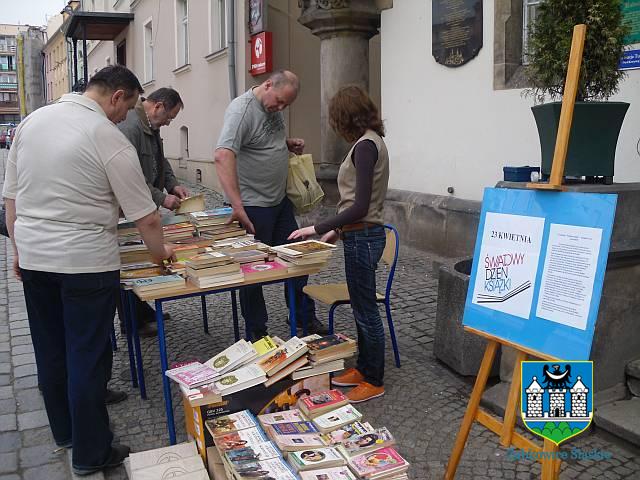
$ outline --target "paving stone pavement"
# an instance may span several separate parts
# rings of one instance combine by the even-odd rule
[[[460,377],[435,359],[433,352],[437,290],[437,279],[431,272],[432,258],[425,252],[402,246],[392,296],[392,311],[400,347],[402,368],[396,369],[389,343],[386,357],[385,396],[359,405],[366,419],[375,425],[386,425],[396,436],[399,450],[411,463],[410,478],[422,480],[441,479],[471,391],[473,378]],[[70,478],[65,456],[54,452],[55,447],[45,420],[33,373],[17,379],[15,369],[30,365],[30,341],[24,324],[17,323],[25,320],[21,287],[10,274],[10,247],[0,263],[0,358],[7,352],[14,362],[7,372],[0,371],[0,480]],[[143,401],[128,380],[128,360],[125,339],[118,333],[119,350],[114,353],[113,378],[109,386],[129,392],[128,401],[109,407],[116,440],[131,446],[134,452],[168,445],[157,341],[154,337],[141,339],[149,400]],[[200,300],[188,299],[165,304],[165,310],[173,316],[166,327],[169,362],[210,357],[233,342],[229,295],[216,295],[207,297],[211,335],[202,333]],[[571,459],[562,464],[561,479],[640,479],[640,456],[638,451],[614,441],[596,429],[562,446],[570,454],[574,448],[584,452],[596,450],[611,453],[612,459],[602,461]],[[507,449],[499,446],[496,436],[480,426],[474,425],[456,479],[540,479],[540,465],[533,461],[513,459]],[[270,318],[269,327],[271,334],[286,336],[288,331],[285,321],[287,315],[281,285],[264,288]],[[310,283],[344,281],[342,252],[339,247],[327,270],[311,278]],[[354,336],[353,318],[348,307],[340,307],[336,314],[336,329]],[[178,440],[185,441],[184,417],[177,388],[172,388]],[[192,190],[206,193],[208,207],[220,205],[221,199],[215,192],[196,185],[188,185]],[[124,468],[106,471],[106,478],[110,480],[126,479]],[[327,308],[318,306],[318,318],[326,322]],[[381,267],[379,272],[380,286],[386,277],[386,269]]]

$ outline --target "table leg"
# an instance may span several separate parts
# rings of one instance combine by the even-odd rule
[[[233,324],[235,340],[236,342],[239,341],[240,337],[238,318],[237,307],[237,301],[236,292],[237,291],[233,290],[229,293],[231,294],[232,310]]]
[[[166,344],[162,306],[162,300],[155,300],[156,313],[156,317],[158,329],[158,339],[161,364],[163,387],[168,431],[170,444],[173,445],[176,443],[176,439],[175,426],[172,401],[170,382],[165,373],[168,368],[168,364],[166,348]]]
[[[287,279],[286,282],[288,291],[289,303],[290,332],[291,337],[297,336],[297,326],[295,292],[294,282],[293,279]]]
[[[125,290],[120,289],[121,306],[122,306],[120,313],[123,315],[122,321],[125,327],[126,333],[127,346],[129,358],[131,379],[134,388],[138,388],[138,383],[136,373],[136,363],[133,350],[132,331],[128,310],[129,307],[128,296]]]
[[[205,334],[209,334],[208,318],[206,302],[206,295],[202,295],[201,298],[202,312],[203,322],[203,326]]]
[[[135,305],[135,293],[131,290],[128,291],[129,297],[129,308],[131,323],[131,333],[134,343],[138,382],[140,389],[141,398],[146,400],[146,388],[144,376],[143,360],[141,352],[140,339],[138,332],[137,315]]]

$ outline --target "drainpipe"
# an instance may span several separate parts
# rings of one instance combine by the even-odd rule
[[[236,74],[236,45],[237,43],[235,37],[235,0],[231,0],[229,3],[229,7],[227,23],[228,52],[228,70],[230,99],[232,100],[237,97]]]

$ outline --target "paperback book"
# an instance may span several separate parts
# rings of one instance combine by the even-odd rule
[[[339,447],[340,452],[347,458],[349,458],[373,451],[381,448],[393,446],[396,443],[394,438],[387,428],[383,427],[373,431],[364,433],[346,438]]]
[[[258,362],[258,366],[269,376],[271,376],[307,352],[307,344],[299,339],[298,337],[292,337],[280,347],[274,351],[271,355],[267,356]]]
[[[254,364],[250,364],[227,373],[215,380],[215,387],[220,391],[221,395],[228,395],[251,387],[257,385],[266,381],[266,377],[263,371]]]
[[[339,445],[349,440],[349,439],[374,431],[373,427],[367,422],[361,422],[357,421],[352,423],[351,423],[326,434],[321,435],[321,439],[329,446]]]
[[[167,371],[166,370],[165,375],[174,381],[187,388],[190,389],[212,382],[217,375],[215,371],[206,365],[199,362],[191,362],[187,364]]]
[[[223,435],[213,438],[214,443],[220,452],[223,453],[230,450],[249,448],[255,448],[261,444],[269,441],[260,428],[254,427]]]
[[[248,410],[221,416],[205,421],[205,425],[213,437],[249,428],[257,427],[257,423],[252,413]]]
[[[345,425],[352,423],[361,419],[362,415],[356,408],[349,404],[346,405],[325,413],[314,418],[313,422],[322,433],[328,433]]]
[[[232,468],[251,462],[261,461],[276,458],[280,458],[283,456],[272,442],[268,441],[251,447],[227,451],[224,455],[225,459]]]
[[[299,398],[298,405],[301,411],[307,416],[311,418],[315,417],[327,412],[338,408],[349,403],[348,398],[339,390],[335,389],[321,392],[305,397]]]
[[[292,409],[280,412],[270,413],[259,415],[258,414],[257,418],[262,427],[266,429],[268,425],[269,426],[279,423],[303,422],[307,420],[299,409]]]
[[[181,384],[179,386],[183,395],[192,407],[194,407],[222,402],[222,396],[215,386],[216,385],[212,382],[192,388],[188,388]]]
[[[409,465],[407,461],[399,455],[395,448],[387,447],[350,458],[348,463],[356,475],[363,478],[374,479],[389,475],[393,473],[402,473],[406,471]]]
[[[340,359],[318,364],[315,363],[304,366],[292,373],[292,379],[297,380],[314,376],[343,370],[344,368],[344,359]]]
[[[205,364],[214,370],[218,375],[222,375],[238,366],[248,362],[256,357],[257,353],[252,344],[244,339],[242,339],[237,342],[215,356],[208,360]]]
[[[336,449],[329,447],[322,448],[319,448],[292,452],[288,454],[287,459],[296,471],[301,471],[335,467],[345,465],[346,463],[345,459],[340,455]]]
[[[281,458],[275,458],[256,462],[251,462],[239,467],[235,468],[233,472],[234,478],[238,480],[249,479],[256,479],[297,480],[297,477],[290,468],[288,464]]]
[[[299,474],[301,480],[357,480],[353,473],[346,467],[337,467],[333,468],[329,468],[320,470],[313,470],[301,472]]]

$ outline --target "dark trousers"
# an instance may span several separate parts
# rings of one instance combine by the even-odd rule
[[[79,274],[63,274],[26,270],[22,269],[22,275],[25,298],[41,388],[50,425],[56,443],[60,445],[73,441],[73,466],[90,468],[103,465],[109,457],[113,435],[110,429],[108,413],[105,403],[106,388],[112,369],[112,352],[110,342],[110,330],[114,316],[119,277],[119,271]]]
[[[358,338],[358,358],[356,367],[368,383],[377,386],[383,386],[384,367],[385,333],[376,301],[376,269],[385,247],[386,239],[384,227],[374,227],[369,229],[343,233],[343,242],[346,282],[348,287],[352,309],[356,323]]]
[[[245,210],[255,229],[255,237],[264,243],[273,246],[292,242],[286,239],[290,234],[298,228],[291,202],[286,196],[281,203],[274,207],[258,207],[246,206]],[[243,287],[239,293],[242,314],[246,323],[248,333],[258,338],[266,333],[268,316],[261,285]],[[306,301],[306,312],[302,312],[302,307],[304,294],[302,290],[307,283],[308,276],[294,279],[296,310],[296,319],[301,323],[304,315],[308,322],[315,321],[315,303],[309,297]],[[288,307],[289,305],[288,292],[285,283],[285,298]]]

